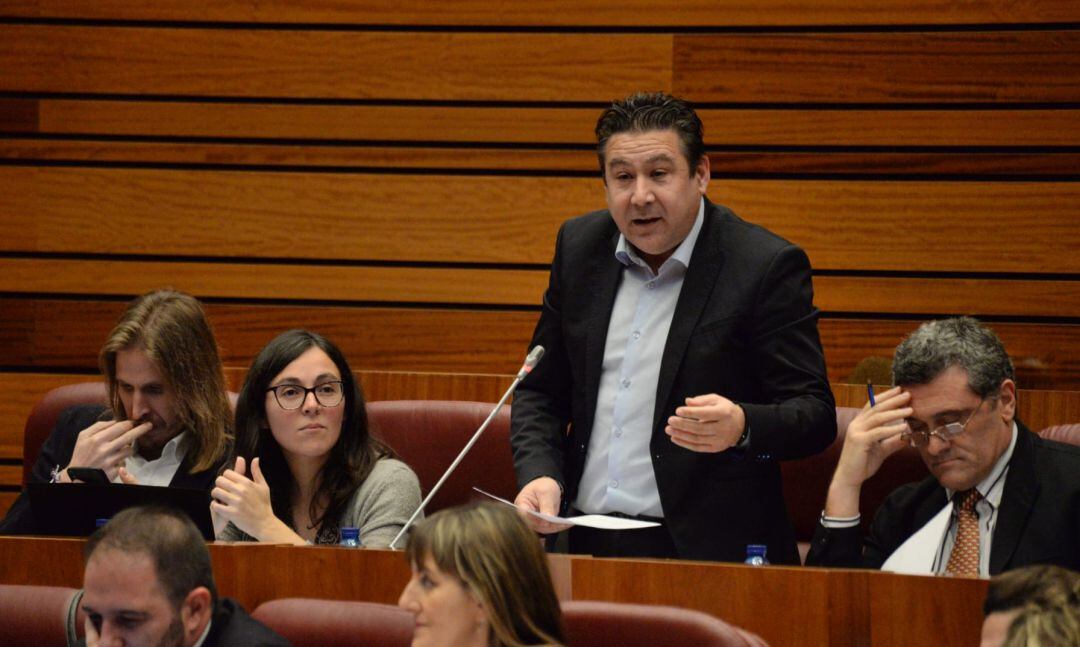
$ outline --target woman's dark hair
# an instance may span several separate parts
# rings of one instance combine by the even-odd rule
[[[271,381],[289,364],[315,346],[325,352],[336,366],[341,376],[345,408],[339,437],[318,475],[318,482],[309,513],[317,528],[321,528],[328,519],[334,524],[357,489],[369,475],[376,462],[385,457],[396,457],[390,448],[370,435],[364,397],[357,381],[339,348],[320,334],[297,329],[282,333],[265,346],[255,358],[247,374],[236,405],[236,455],[244,457],[249,464],[253,458],[260,457],[260,467],[269,485],[274,515],[291,526],[293,520],[291,498],[295,483],[280,446],[270,432],[265,408],[268,400],[266,393]],[[326,508],[318,515],[319,501],[327,501]]]

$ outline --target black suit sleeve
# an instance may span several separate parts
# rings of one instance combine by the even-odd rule
[[[776,460],[801,458],[818,453],[832,443],[836,435],[835,403],[828,383],[824,357],[817,328],[818,310],[814,307],[809,259],[800,247],[788,244],[775,255],[758,287],[751,319],[752,362],[748,368],[756,382],[761,385],[764,398],[758,403],[741,403],[750,429],[750,450],[757,455],[766,455]]]
[[[65,468],[70,460],[79,432],[100,419],[105,407],[93,405],[81,405],[65,409],[59,416],[53,430],[42,446],[37,460],[30,475],[30,482],[46,483],[50,481],[52,470],[58,467]],[[33,534],[36,530],[36,522],[31,511],[27,490],[24,488],[0,524],[0,535]]]
[[[520,487],[542,476],[552,477],[565,489],[563,445],[567,427],[571,418],[571,387],[573,380],[563,336],[560,291],[560,262],[565,228],[565,224],[559,232],[547,290],[544,295],[542,310],[531,344],[545,346],[545,355],[534,369],[516,389],[511,410],[511,440],[515,469]]]

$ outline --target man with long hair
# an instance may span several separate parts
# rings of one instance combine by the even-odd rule
[[[43,444],[30,481],[71,483],[70,467],[102,469],[110,480],[147,485],[171,486],[210,490],[227,453],[232,431],[232,418],[223,371],[212,329],[199,302],[189,295],[170,290],[158,290],[133,300],[109,335],[98,358],[108,389],[108,405],[77,405],[62,412],[53,431]],[[25,489],[0,525],[2,534],[27,534],[35,532],[37,526]]]

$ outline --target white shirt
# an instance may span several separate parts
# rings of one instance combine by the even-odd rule
[[[186,454],[188,448],[187,437],[187,432],[182,432],[166,443],[158,459],[148,461],[137,452],[137,440],[135,451],[132,455],[126,459],[125,467],[130,474],[136,478],[139,485],[168,486],[171,482]],[[121,479],[118,475],[112,482],[121,483]]]
[[[687,236],[655,274],[621,234],[615,252],[616,259],[624,265],[607,332],[596,410],[584,469],[574,507],[586,513],[617,513],[663,517],[650,449],[660,365],[672,319],[693,250],[704,221],[704,202],[702,198],[694,225]]]

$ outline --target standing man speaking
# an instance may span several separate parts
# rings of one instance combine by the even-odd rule
[[[742,561],[748,544],[766,544],[773,563],[799,563],[795,540],[782,495],[779,460],[805,457],[824,450],[836,436],[835,410],[818,333],[808,257],[800,248],[705,198],[711,172],[700,119],[686,102],[660,93],[633,95],[606,108],[595,127],[608,208],[570,220],[560,230],[542,311],[531,343],[545,346],[548,354],[517,389],[512,410],[512,439],[520,508],[554,514],[562,510],[609,514],[661,522],[656,529],[603,532],[574,526],[569,533],[570,552],[604,556],[641,556]],[[535,530],[552,533],[560,527],[529,517]]]

